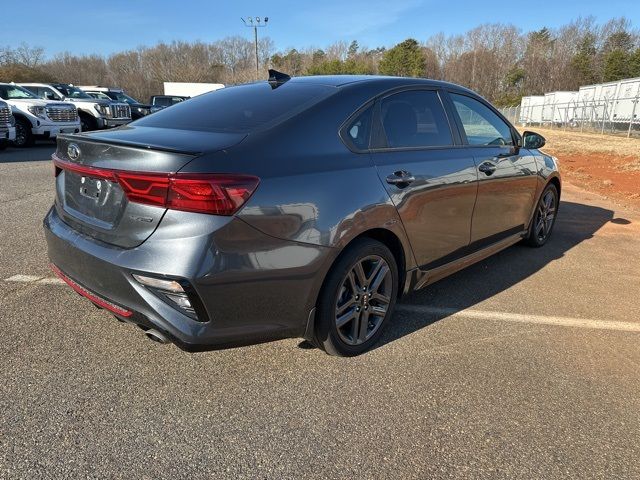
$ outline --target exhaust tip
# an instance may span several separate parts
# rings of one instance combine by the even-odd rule
[[[157,343],[163,344],[167,344],[171,341],[163,334],[158,331],[153,329],[149,329],[144,332],[145,336],[151,340]]]

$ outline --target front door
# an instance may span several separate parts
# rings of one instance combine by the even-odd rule
[[[527,227],[535,198],[537,183],[535,159],[528,151],[517,146],[511,127],[489,106],[472,97],[455,93],[449,93],[469,147],[468,152],[473,155],[478,172],[478,192],[473,217],[471,233],[471,245],[479,248],[515,234],[523,232]]]

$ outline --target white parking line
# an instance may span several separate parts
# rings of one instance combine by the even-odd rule
[[[58,285],[65,285],[65,282],[59,278],[55,277],[45,277],[47,278],[43,278],[36,282],[39,284]]]
[[[636,323],[632,322],[600,320],[555,316],[529,315],[503,312],[468,309],[459,310],[450,308],[444,308],[416,305],[411,305],[401,304],[396,307],[398,311],[417,313],[422,313],[439,316],[468,318],[486,320],[495,320],[519,323],[534,324],[540,324],[595,329],[640,332],[640,322]]]
[[[28,283],[34,282],[43,278],[42,276],[24,275],[18,274],[5,279],[5,281],[15,282]]]
[[[63,285],[64,283],[62,280],[56,277],[44,277],[40,276],[28,275],[17,274],[3,280],[8,282],[29,283],[33,283],[51,285]]]

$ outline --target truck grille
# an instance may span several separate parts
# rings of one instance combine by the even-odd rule
[[[11,110],[9,107],[0,107],[0,123],[1,125],[5,125],[11,123],[11,119],[12,115]]]
[[[52,121],[57,122],[76,122],[78,119],[77,110],[75,106],[69,105],[63,105],[58,104],[54,105],[46,106],[46,114]]]
[[[115,104],[111,106],[112,118],[117,119],[131,119],[131,111],[129,105],[125,104]]]

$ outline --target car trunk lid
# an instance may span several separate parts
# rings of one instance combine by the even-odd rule
[[[156,229],[166,210],[163,205],[153,205],[136,202],[124,189],[136,188],[135,181],[127,177],[133,173],[164,181],[168,175],[177,172],[192,160],[205,151],[209,152],[224,149],[239,143],[246,135],[208,132],[168,132],[164,129],[148,128],[129,128],[126,135],[113,135],[117,132],[109,132],[87,135],[61,135],[58,139],[58,146],[53,158],[56,168],[56,208],[63,221],[79,232],[106,243],[125,248],[132,248],[144,242]],[[144,194],[154,195],[152,189]]]

